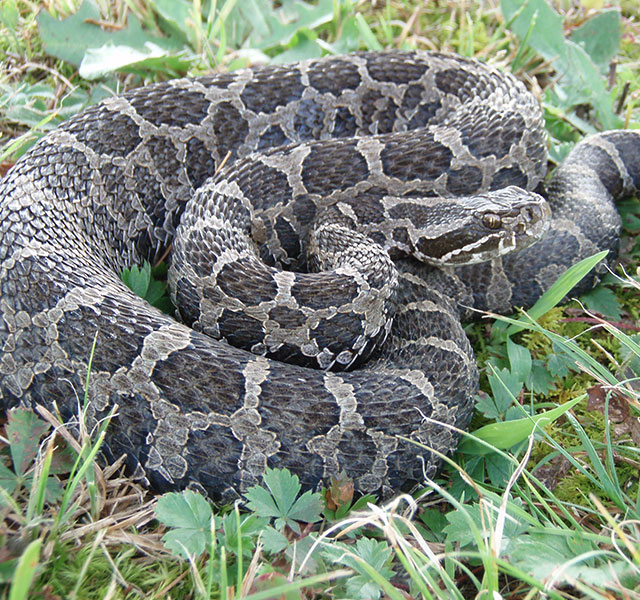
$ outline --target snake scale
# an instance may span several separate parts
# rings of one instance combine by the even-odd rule
[[[546,186],[552,212],[541,196],[512,187],[540,191],[546,168],[546,139],[538,103],[514,77],[473,60],[438,53],[392,52],[348,55],[166,82],[137,89],[89,108],[40,140],[0,182],[0,407],[47,405],[71,424],[77,423],[94,339],[86,416],[90,425],[102,420],[116,404],[104,451],[111,460],[125,453],[132,476],[161,491],[192,486],[227,501],[259,481],[267,466],[288,467],[309,488],[345,470],[360,491],[388,494],[434,474],[440,461],[428,448],[447,454],[457,446],[456,429],[468,426],[478,376],[473,354],[460,323],[459,307],[501,310],[530,305],[568,265],[603,248],[616,252],[620,223],[612,199],[637,192],[640,185],[640,133],[629,131],[604,132],[579,143]],[[122,268],[161,256],[171,246],[170,280],[180,319],[161,313],[130,292],[119,279]]]

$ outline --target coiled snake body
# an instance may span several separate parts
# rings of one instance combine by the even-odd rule
[[[227,500],[258,481],[267,466],[288,466],[309,487],[344,469],[361,491],[394,490],[433,474],[439,462],[425,447],[450,453],[458,439],[451,427],[467,427],[478,372],[455,304],[498,310],[531,304],[568,265],[603,248],[616,249],[620,223],[611,198],[632,193],[640,186],[640,137],[637,132],[607,132],[579,144],[548,185],[554,214],[550,232],[530,248],[520,249],[543,231],[548,207],[536,194],[513,192],[512,184],[531,190],[539,186],[547,166],[541,112],[532,97],[511,77],[471,60],[441,54],[388,52],[351,55],[153,85],[108,100],[75,117],[34,145],[0,184],[0,406],[55,404],[65,419],[74,421],[83,393],[94,335],[97,341],[90,374],[88,420],[96,423],[117,403],[118,410],[108,429],[107,453],[114,458],[125,452],[133,475],[161,490],[194,485]],[[120,281],[121,268],[159,256],[173,243],[170,280],[182,322],[161,313],[130,292]],[[487,263],[459,267],[482,258]]]

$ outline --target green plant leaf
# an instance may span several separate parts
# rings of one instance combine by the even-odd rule
[[[603,9],[574,30],[570,36],[570,40],[581,47],[604,74],[607,71],[611,60],[619,50],[621,37],[621,22],[619,8]]]
[[[600,72],[583,46],[565,38],[563,32],[563,24],[561,16],[549,6],[545,0],[529,0],[524,4],[519,0],[502,0],[501,4],[506,20],[512,20],[511,27],[518,37],[523,40],[544,58],[551,61],[556,73],[556,85],[550,87],[557,101],[561,101],[562,108],[567,112],[572,111],[577,104],[593,104],[605,129],[620,127],[621,121],[614,113],[611,99]]]
[[[87,50],[91,48],[99,48],[109,42],[142,50],[147,42],[152,42],[165,49],[178,49],[183,46],[172,40],[150,35],[143,31],[139,21],[130,11],[128,15],[127,26],[116,31],[107,31],[95,23],[101,19],[100,11],[93,0],[85,0],[76,13],[61,21],[54,18],[45,10],[41,10],[37,18],[40,35],[46,52],[51,55],[77,66],[81,64]]]
[[[144,265],[141,267],[134,265],[129,269],[123,269],[121,276],[122,281],[138,296],[145,299],[149,287],[150,277],[150,267],[149,263],[145,261]]]
[[[225,515],[222,521],[222,534],[218,534],[220,544],[228,549],[228,551],[234,554],[238,554],[238,548],[240,548],[243,555],[250,557],[255,547],[255,541],[259,533],[267,527],[269,520],[265,518],[260,517],[255,514],[241,514],[239,519],[235,510]]]
[[[377,599],[381,597],[382,589],[372,578],[364,567],[363,563],[367,565],[388,580],[393,577],[394,571],[389,566],[392,552],[387,543],[383,541],[379,541],[364,537],[360,537],[352,548],[342,544],[335,544],[324,549],[323,555],[330,560],[354,569],[358,574],[351,577],[346,581],[346,590],[349,598],[364,599]]]
[[[519,396],[524,383],[521,379],[506,369],[498,370],[494,369],[492,374],[488,375],[488,379],[498,413],[503,420],[507,411]]]
[[[527,44],[545,58],[553,62],[554,67],[565,65],[567,58],[566,42],[564,37],[562,17],[544,0],[530,0],[525,3],[521,0],[501,0],[501,8],[506,21],[511,21],[510,27],[522,41],[526,38]],[[533,21],[534,26],[530,28]]]
[[[274,554],[280,553],[289,546],[289,541],[285,535],[271,526],[267,526],[262,532],[260,537],[265,551]]]
[[[18,24],[20,14],[15,0],[5,0],[0,7],[0,21],[11,31],[15,31]]]
[[[614,292],[610,289],[601,285],[582,295],[580,299],[586,307],[590,310],[604,315],[615,320],[621,319],[622,315],[620,302]]]
[[[250,45],[263,50],[277,46],[286,46],[290,44],[294,36],[303,29],[312,30],[332,20],[334,8],[332,0],[320,0],[314,4],[294,0],[283,5],[280,11],[269,11],[264,14],[264,18],[269,34],[258,39],[254,34],[249,39]]]
[[[11,495],[18,485],[19,479],[15,473],[8,468],[0,461],[0,486],[7,494]],[[4,500],[2,495],[0,495],[0,506],[4,505]]]
[[[152,268],[146,260],[141,268],[135,265],[128,269],[123,269],[121,276],[122,281],[137,295],[145,300],[150,304],[168,314],[173,315],[175,311],[167,292],[167,285],[165,279],[167,268],[166,264],[161,264]]]
[[[201,555],[205,549],[210,547],[213,518],[211,507],[207,501],[200,495],[187,489],[181,493],[169,493],[162,496],[158,499],[155,510],[157,519],[172,529],[163,536],[163,541],[168,549],[176,555],[187,558],[187,553],[197,556]]]
[[[547,365],[541,360],[537,359],[532,361],[532,366],[530,375],[526,382],[527,389],[536,394],[547,394],[553,384],[553,378],[547,369]]]
[[[475,535],[470,525],[470,521],[476,524],[477,528],[488,537],[493,529],[491,521],[495,521],[498,510],[496,502],[486,498],[481,508],[477,503],[466,505],[457,510],[453,510],[446,514],[447,525],[443,530],[447,537],[447,541],[452,544],[459,544],[463,547],[475,544],[476,540]],[[511,540],[518,539],[532,526],[521,513],[520,505],[510,502],[506,505],[508,517],[505,521],[503,536],[503,545],[508,546]]]
[[[9,442],[13,465],[16,475],[21,477],[30,466],[37,454],[39,447],[41,437],[48,431],[49,427],[45,422],[39,419],[32,411],[19,407],[9,411],[6,428],[6,432]]]
[[[525,440],[533,431],[536,425],[542,429],[561,416],[585,398],[580,396],[553,409],[533,416],[520,419],[488,424],[472,432],[473,437],[483,441],[498,449],[504,449],[509,448]],[[486,447],[470,437],[465,436],[459,446],[459,451],[468,454],[477,454],[482,455],[492,452],[491,448]]]
[[[286,469],[267,469],[263,477],[264,483],[268,489],[258,486],[251,487],[245,494],[248,501],[247,506],[261,517],[276,518],[275,526],[278,530],[287,525],[297,532],[301,531],[295,521],[310,523],[316,522],[321,518],[322,504],[321,494],[308,491],[298,498],[297,497],[301,489],[298,476],[292,474]]]
[[[609,251],[605,250],[590,257],[585,258],[565,271],[543,295],[538,300],[534,305],[527,313],[532,320],[536,320],[562,301],[565,296],[601,261],[608,255]],[[522,330],[522,326],[511,324],[506,331],[507,335],[511,335]],[[525,322],[528,320],[526,315],[517,320]]]
[[[531,372],[532,362],[531,354],[528,349],[513,342],[511,338],[507,338],[507,353],[511,369],[511,373],[514,378],[524,383],[528,378]]]
[[[575,362],[563,351],[561,347],[554,342],[552,347],[554,352],[548,356],[547,363],[547,368],[551,375],[555,377],[562,378],[566,377],[569,373],[570,369],[575,368]]]
[[[40,552],[42,546],[42,542],[39,538],[29,544],[19,558],[13,577],[8,597],[11,600],[25,600],[28,598],[29,590],[34,579],[37,568],[39,564]]]

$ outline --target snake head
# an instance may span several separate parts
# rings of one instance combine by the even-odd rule
[[[409,237],[413,240],[412,251],[415,257],[425,262],[439,266],[459,266],[484,262],[526,247],[538,240],[548,228],[551,212],[548,202],[540,195],[514,186],[469,197],[441,199],[425,213],[426,218]]]

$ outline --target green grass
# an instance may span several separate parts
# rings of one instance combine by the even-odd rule
[[[635,278],[608,276],[598,290],[566,305],[554,306],[573,284],[566,280],[556,295],[546,295],[534,322],[525,315],[467,326],[483,374],[472,434],[436,480],[416,493],[383,505],[368,497],[354,500],[348,480],[334,482],[326,494],[301,494],[296,478],[282,471],[269,472],[264,487],[252,488],[242,506],[212,507],[193,492],[156,497],[129,481],[119,464],[106,466],[95,460],[105,430],[73,436],[52,414],[41,413],[42,421],[19,409],[8,414],[0,444],[0,598],[304,598],[637,598],[640,594],[640,516],[638,394],[635,380],[640,376],[639,285]],[[559,160],[583,135],[606,126],[640,126],[640,12],[635,2],[623,2],[621,18],[598,2],[554,2],[558,16],[544,2],[531,0],[524,9],[514,1],[468,2],[367,1],[321,0],[308,5],[289,0],[273,5],[267,1],[99,0],[78,18],[79,0],[3,0],[0,6],[0,83],[0,160],[5,170],[34,140],[75,112],[112,93],[152,81],[239,67],[255,61],[286,61],[365,48],[419,48],[448,50],[493,61],[514,71],[541,99],[551,140],[551,160]],[[640,228],[640,209],[634,200],[621,204],[626,233],[622,263],[633,274],[640,263],[635,234]],[[147,266],[122,276],[155,302],[162,293]],[[565,51],[588,57],[561,82],[554,81]],[[278,20],[292,6],[302,12],[291,23]],[[117,53],[102,46],[106,40],[129,49]],[[90,21],[106,24],[100,39]],[[618,65],[608,82],[610,59]],[[562,55],[553,61],[549,45]]]

